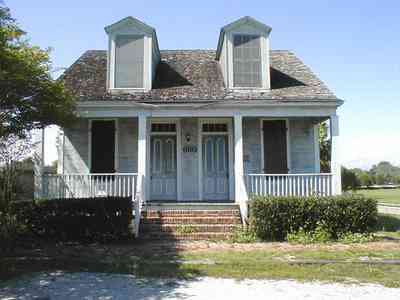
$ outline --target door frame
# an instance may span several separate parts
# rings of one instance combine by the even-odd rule
[[[198,168],[199,200],[203,200],[203,172],[202,170],[203,166],[202,149],[202,145],[203,135],[227,135],[228,137],[228,184],[229,184],[228,191],[228,200],[233,201],[234,199],[234,184],[233,161],[233,147],[232,124],[232,118],[199,118],[198,121]],[[227,132],[215,132],[203,133],[202,129],[202,125],[207,123],[212,124],[219,123],[227,124]]]
[[[262,173],[265,173],[264,154],[264,143],[263,122],[266,121],[285,121],[286,129],[287,127],[286,134],[286,150],[288,175],[289,174],[291,173],[291,160],[290,133],[290,123],[289,118],[260,118],[260,124],[259,130],[260,128],[261,146],[261,169]]]
[[[88,120],[88,164],[87,162],[88,169],[88,173],[91,173],[92,163],[92,125],[93,121],[114,121],[115,128],[114,141],[115,145],[114,148],[114,165],[115,173],[118,173],[119,169],[119,163],[118,159],[119,157],[118,148],[119,136],[118,138],[119,132],[119,119],[117,118],[94,118]]]
[[[181,146],[181,126],[179,118],[150,118],[147,125],[146,144],[146,157],[149,163],[146,164],[146,172],[148,175],[148,180],[146,180],[146,189],[147,195],[151,196],[151,178],[150,180],[151,172],[151,136],[156,135],[160,136],[161,135],[169,136],[176,135],[176,173],[177,187],[176,185],[177,193],[177,197],[176,201],[182,201],[182,177]],[[176,128],[176,132],[152,132],[151,129],[153,123],[162,124],[175,124]],[[171,201],[170,199],[165,201]],[[153,199],[149,199],[150,201]]]

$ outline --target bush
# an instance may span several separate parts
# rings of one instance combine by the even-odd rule
[[[375,241],[377,240],[377,237],[372,233],[345,233],[341,235],[340,235],[338,239],[339,242],[347,244],[356,243],[365,243]]]
[[[337,239],[339,235],[347,232],[358,233],[368,232],[372,231],[377,221],[377,204],[375,200],[367,198],[362,195],[346,194],[341,196],[323,197],[268,197],[257,196],[252,199],[250,203],[250,228],[254,231],[258,238],[265,240],[284,240],[289,233],[297,233],[301,228],[305,232],[314,232],[318,226],[322,224],[325,230],[330,234],[333,239]]]
[[[66,241],[100,241],[115,240],[128,237],[131,233],[132,209],[131,197],[103,197],[101,198],[87,198],[65,199],[43,200],[18,202],[14,202],[11,208],[20,222],[22,222],[33,235],[47,239]]]
[[[257,238],[254,232],[250,230],[247,228],[239,228],[234,231],[230,240],[233,243],[252,243],[257,242]]]
[[[314,243],[326,243],[332,240],[332,237],[330,233],[325,229],[323,225],[318,225],[316,229],[315,230],[311,232],[306,232],[302,227],[299,231],[287,234],[287,241],[293,243],[309,244]]]
[[[16,216],[8,212],[0,212],[0,252],[5,252],[12,251],[15,247],[17,243],[19,238],[25,231],[25,227],[19,221]]]

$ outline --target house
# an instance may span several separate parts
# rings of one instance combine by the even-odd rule
[[[235,205],[244,220],[247,214],[247,201],[250,194],[291,195],[332,195],[341,193],[340,166],[337,157],[338,122],[337,109],[342,103],[304,63],[290,51],[270,49],[270,27],[250,17],[244,17],[221,28],[216,50],[160,50],[155,29],[130,16],[104,28],[108,38],[108,50],[87,50],[63,75],[65,86],[80,99],[77,106],[79,121],[70,128],[63,128],[59,150],[59,174],[44,176],[39,193],[40,197],[55,198],[63,197],[132,196],[136,202],[138,211],[170,204],[190,210],[199,205]],[[320,123],[329,120],[332,146],[331,173],[320,173],[318,128]]]

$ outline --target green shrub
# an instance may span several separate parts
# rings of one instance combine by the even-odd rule
[[[257,237],[256,237],[255,233],[248,228],[244,228],[240,227],[234,231],[230,240],[233,243],[253,243],[257,241]]]
[[[17,216],[12,214],[8,212],[0,212],[0,251],[5,252],[13,250],[22,234],[25,232],[25,227],[17,218]]]
[[[287,241],[293,243],[309,244],[314,243],[326,243],[332,241],[332,237],[331,235],[326,229],[323,225],[318,225],[315,230],[310,232],[306,232],[303,228],[300,228],[297,232],[289,233],[287,235]]]
[[[254,196],[250,202],[250,227],[255,233],[258,238],[265,240],[284,240],[289,233],[297,233],[301,228],[305,232],[314,232],[319,224],[323,224],[325,230],[330,234],[333,239],[337,239],[339,235],[347,232],[358,233],[368,232],[372,231],[377,221],[377,204],[375,200],[367,198],[363,195],[345,194],[346,195],[327,197],[270,197]]]
[[[130,197],[104,197],[100,198],[86,198],[64,199],[43,200],[13,203],[12,210],[22,224],[34,235],[46,239],[68,241],[72,240],[92,242],[93,241],[100,241],[115,240],[128,237],[131,233],[132,209],[132,202]]]
[[[375,241],[377,240],[377,237],[372,233],[344,233],[339,236],[338,241],[342,243],[348,244],[355,243],[365,243]]]

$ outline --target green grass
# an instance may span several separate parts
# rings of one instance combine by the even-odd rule
[[[379,202],[384,203],[399,204],[400,206],[400,189],[398,188],[396,189],[379,189],[359,190],[356,192],[366,196],[375,198]]]
[[[150,249],[137,249],[137,245],[79,246],[75,247],[66,245],[54,246],[50,249],[27,251],[7,257],[0,257],[0,281],[15,278],[35,272],[44,271],[62,270],[68,272],[101,272],[133,274],[143,277],[165,277],[194,278],[200,276],[220,277],[242,279],[246,278],[261,279],[293,279],[301,281],[310,281],[314,280],[340,282],[363,282],[378,283],[393,287],[400,287],[400,265],[391,265],[367,263],[360,263],[360,257],[367,257],[374,261],[385,259],[390,260],[400,260],[400,242],[382,247],[379,243],[346,246],[335,244],[328,245],[294,246],[283,244],[283,249],[243,250],[239,251],[225,248],[209,251],[182,251],[171,248],[162,248],[157,251]]]

